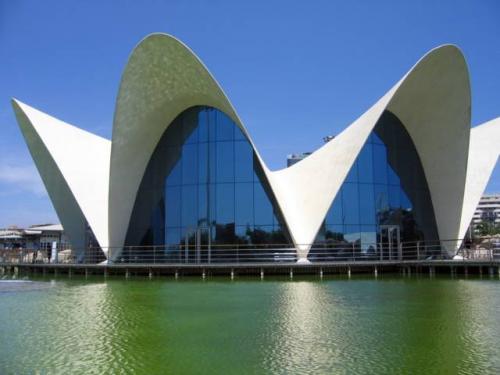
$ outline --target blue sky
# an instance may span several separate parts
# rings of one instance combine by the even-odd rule
[[[114,106],[120,77],[130,52],[143,37],[152,32],[167,32],[181,39],[197,53],[220,83],[234,105],[267,163],[273,169],[284,167],[287,153],[315,150],[321,145],[323,136],[338,133],[367,109],[380,97],[427,51],[440,44],[453,43],[463,50],[469,65],[472,89],[472,124],[477,125],[500,115],[500,2],[496,1],[256,1],[22,1],[0,0],[0,227],[16,224],[21,226],[58,220],[19,131],[10,104],[13,96],[60,119],[110,139]],[[498,165],[487,190],[500,192],[500,169]]]

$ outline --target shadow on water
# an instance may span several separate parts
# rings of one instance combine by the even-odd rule
[[[93,277],[86,280],[80,278],[38,279],[21,284],[41,284],[44,288],[11,290],[4,293],[0,282],[0,373],[89,373],[269,373],[273,374],[296,373],[499,373],[500,361],[496,356],[500,341],[500,329],[495,319],[500,305],[500,291],[498,280],[461,279],[412,277],[408,278],[385,275],[376,279],[372,277],[326,277],[321,281],[316,277],[274,278],[241,278],[231,282],[228,278],[183,278],[179,280],[157,278],[153,280]]]

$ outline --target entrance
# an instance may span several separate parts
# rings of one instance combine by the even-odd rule
[[[401,260],[402,256],[400,244],[400,227],[397,225],[381,225],[379,232],[379,238],[380,260],[394,260],[398,259]]]
[[[211,250],[210,227],[198,227],[196,228],[188,229],[185,236],[184,257],[184,263],[211,263]]]

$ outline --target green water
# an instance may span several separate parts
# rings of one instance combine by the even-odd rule
[[[326,279],[308,278],[264,280],[246,279],[231,281],[222,278],[173,280],[109,279],[105,282],[100,278],[90,280],[58,278],[54,281],[40,279],[35,282],[21,284],[0,282],[0,374],[75,374],[84,373],[107,374],[121,373],[160,374],[415,374],[500,374],[500,281],[493,279],[402,278],[385,276],[380,278]]]

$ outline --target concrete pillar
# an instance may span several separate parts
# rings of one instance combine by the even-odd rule
[[[179,279],[177,278],[179,277],[178,270],[175,270],[175,274],[174,275],[175,279]]]
[[[153,277],[153,273],[152,268],[149,268],[149,279],[151,280]]]
[[[347,272],[348,278],[351,278],[351,269],[349,266]]]
[[[206,273],[204,268],[202,271],[202,279],[205,279],[206,277]]]
[[[260,274],[261,281],[263,278],[264,280],[264,271],[261,267]]]
[[[323,270],[324,269],[320,268],[319,275],[322,280],[323,277]]]
[[[378,277],[378,269],[375,265],[374,270],[374,276],[377,277]]]
[[[290,275],[290,279],[293,279],[293,270],[294,269],[290,268],[289,275]]]
[[[231,269],[231,275],[230,273],[231,280],[234,280],[235,274],[234,273],[234,269]]]

